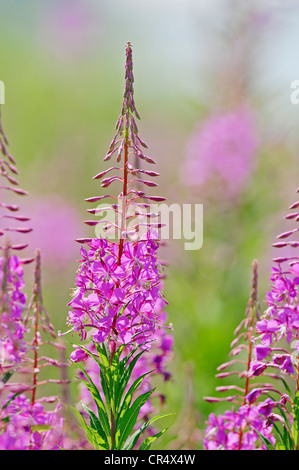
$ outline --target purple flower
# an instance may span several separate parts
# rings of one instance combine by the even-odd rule
[[[248,377],[253,377],[261,375],[266,369],[268,367],[267,364],[263,363],[259,363],[253,362],[252,361],[250,369],[248,373]]]
[[[69,304],[70,310],[67,322],[73,327],[74,331],[80,332],[82,337],[86,337],[87,332],[91,327],[93,331],[93,339],[98,342],[102,342],[109,338],[118,343],[129,343],[134,335],[134,342],[140,343],[146,341],[155,331],[156,327],[161,324],[156,312],[158,303],[165,303],[162,298],[159,266],[156,254],[157,246],[153,247],[149,241],[125,242],[120,265],[117,258],[118,244],[113,242],[107,243],[99,252],[94,249],[98,244],[98,240],[94,239],[89,244],[90,250],[82,250],[82,258],[76,281],[78,287],[74,292],[73,297]]]
[[[16,364],[21,362],[27,348],[24,337],[26,330],[23,320],[23,313],[26,306],[27,298],[22,289],[24,289],[23,271],[20,259],[15,255],[10,255],[6,252],[4,257],[0,258],[0,285],[2,290],[1,295],[2,310],[1,317],[1,329],[0,344],[1,364],[7,366]]]
[[[260,361],[267,357],[271,352],[273,350],[269,347],[264,345],[256,345],[255,349],[255,353],[257,361]]]
[[[248,450],[267,449],[261,440],[255,430],[257,430],[274,444],[275,440],[271,433],[271,428],[267,428],[264,415],[259,410],[258,406],[244,405],[237,410],[227,411],[224,414],[217,417],[213,414],[210,414],[209,419],[205,433],[204,446],[206,450]]]
[[[70,355],[70,358],[75,362],[79,362],[87,360],[88,356],[89,357],[88,353],[87,353],[83,350],[82,349],[75,346],[74,345],[75,349]]]
[[[253,403],[258,399],[262,392],[262,390],[257,388],[253,389],[252,389],[250,393],[246,396],[247,401],[249,404]]]
[[[63,421],[60,404],[55,411],[51,412],[45,411],[44,406],[38,402],[32,405],[27,397],[22,394],[13,399],[13,394],[7,397],[7,401],[12,400],[3,410],[1,418],[7,421],[7,425],[5,431],[0,434],[0,450],[59,450],[60,447],[63,447]],[[41,433],[37,430],[40,426],[44,429]],[[36,425],[36,431],[34,428]]]
[[[276,403],[272,400],[269,398],[268,398],[263,402],[258,404],[257,406],[259,413],[260,413],[266,417],[267,417],[271,414],[273,409],[276,405]]]
[[[293,374],[294,372],[294,368],[290,354],[277,354],[273,355],[273,360],[275,364],[278,364],[281,370],[284,371],[289,374]]]

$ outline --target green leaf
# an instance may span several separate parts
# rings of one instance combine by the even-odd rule
[[[81,426],[85,433],[87,439],[94,447],[94,434],[90,428],[85,421],[85,420],[79,411],[74,407],[70,406],[69,408],[75,417],[79,425]]]
[[[283,425],[283,433],[282,435],[276,424],[271,420],[272,423],[281,440],[284,447],[289,450],[294,449],[294,442],[292,436],[292,432],[289,420],[281,405],[278,403],[276,403],[276,407],[278,408],[279,412],[282,417],[284,422]],[[272,396],[268,394],[272,401],[275,401]]]
[[[103,427],[100,421],[94,412],[87,406],[83,403],[82,402],[82,406],[84,410],[88,413],[91,427],[96,431],[97,435],[98,435],[97,440],[98,445],[102,447],[106,450],[109,450],[109,435],[107,436]]]
[[[133,398],[134,393],[138,388],[144,379],[150,372],[149,372],[142,375],[136,379],[130,387],[129,389],[122,400],[121,404],[118,410],[118,414],[116,417],[116,427],[118,427],[118,423],[123,416],[125,412],[125,411],[130,405]]]
[[[121,449],[133,428],[136,423],[140,409],[146,402],[152,393],[153,393],[154,389],[146,392],[136,398],[131,407],[127,409],[122,417],[119,422],[118,429],[116,429],[116,437],[119,431],[119,439],[117,439],[118,443],[118,448]]]
[[[129,437],[136,424],[141,407],[147,402],[154,389],[140,395],[134,399],[134,394],[138,394],[138,389],[146,376],[153,371],[148,372],[135,379],[132,385],[128,386],[129,381],[135,366],[140,357],[145,353],[146,348],[137,353],[140,345],[132,349],[126,356],[121,359],[121,355],[126,345],[121,345],[111,356],[107,342],[95,345],[98,354],[93,354],[83,346],[79,346],[98,364],[101,384],[101,392],[96,386],[89,375],[81,364],[76,364],[84,374],[84,378],[78,378],[86,387],[90,393],[97,407],[98,415],[86,405],[82,405],[89,417],[90,427],[80,414],[80,422],[84,429],[88,439],[95,449],[103,449],[128,450],[134,447],[140,435],[151,423],[160,418],[159,416],[145,423]],[[144,441],[144,447],[149,449],[151,445],[165,430]]]
[[[289,434],[285,426],[283,426],[283,428],[282,433],[276,423],[272,420],[270,418],[270,421],[272,424],[276,432],[280,439],[280,444],[277,440],[276,445],[277,450],[279,446],[280,450],[284,449],[285,450],[291,450],[288,446],[289,442],[290,442],[288,438]]]
[[[139,358],[144,354],[145,350],[143,350],[134,357],[128,366],[128,360],[126,363],[127,366],[124,371],[120,376],[120,381],[119,386],[117,391],[117,395],[116,399],[119,406],[120,402],[120,401],[123,394],[131,376],[134,368]]]
[[[166,432],[167,428],[164,429],[156,434],[145,439],[141,444],[139,448],[139,450],[150,450],[152,443],[156,441],[160,436]]]
[[[111,385],[112,381],[110,379],[109,373],[109,369],[107,369],[103,371],[101,367],[100,374],[100,376],[103,393],[105,397],[106,404],[109,408],[110,412],[111,411],[112,405],[112,394]]]
[[[110,355],[108,347],[103,342],[102,344],[106,346],[102,347],[97,344],[96,347],[99,357],[98,359],[95,354],[92,353],[87,349],[81,346],[80,347],[88,354],[93,358],[98,365],[100,370],[100,374],[102,389],[105,397],[106,403],[111,411],[111,402],[112,398],[111,389],[111,382],[110,365],[109,361],[110,359]]]
[[[4,410],[10,403],[14,401],[15,398],[25,392],[21,390],[22,391],[17,392],[2,406],[2,410]]]
[[[14,374],[15,370],[11,370],[3,374],[1,378],[1,382],[5,383],[3,384],[7,383],[11,376]]]
[[[298,445],[299,429],[299,393],[298,391],[295,395],[293,403],[293,419],[292,434],[294,442],[295,449],[296,449]]]
[[[77,364],[87,378],[87,380],[80,378],[79,379],[87,388],[91,394],[96,404],[98,412],[99,418],[102,424],[106,434],[107,436],[110,432],[109,419],[107,415],[106,408],[99,391],[89,375],[85,370],[80,364]]]
[[[253,426],[254,431],[255,431],[266,446],[267,448],[267,450],[275,450],[275,449],[270,441],[264,436],[255,428]]]
[[[136,444],[142,432],[143,432],[152,424],[156,421],[158,420],[166,417],[172,415],[171,412],[170,414],[160,415],[154,417],[150,420],[142,424],[138,430],[136,430],[132,436],[128,438],[122,449],[123,450],[132,450]],[[162,431],[166,431],[166,429]],[[159,437],[157,434],[157,438]]]

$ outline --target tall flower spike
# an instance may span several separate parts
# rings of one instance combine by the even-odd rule
[[[11,252],[15,250],[18,252],[26,247],[27,243],[15,244],[12,241],[13,237],[12,232],[25,233],[30,232],[32,229],[25,226],[15,226],[21,222],[27,222],[30,218],[17,214],[19,210],[19,206],[8,201],[0,200],[0,207],[3,212],[0,216],[0,240],[2,240],[0,245],[3,255],[0,259],[0,360],[0,368],[4,371],[9,369],[13,371],[14,366],[20,363],[21,358],[25,351],[25,342],[24,337],[25,329],[22,316],[26,305],[26,297],[23,291],[24,286],[22,265],[33,261],[33,258],[20,258]],[[19,184],[13,175],[17,175],[18,173],[15,160],[8,150],[8,140],[4,132],[1,119],[1,108],[0,111],[0,174],[4,182],[0,187],[1,197],[8,194],[24,195],[28,193],[18,187]],[[7,220],[11,222],[7,226],[6,222]]]
[[[299,293],[299,263],[298,250],[299,244],[298,235],[298,226],[278,235],[278,239],[283,241],[275,242],[273,246],[283,251],[283,256],[274,258],[274,262],[271,278],[272,284],[271,289],[266,296],[266,302],[268,307],[256,325],[255,351],[256,361],[261,372],[265,375],[265,369],[272,368],[277,372],[276,377],[280,378],[281,374],[290,374],[299,377],[298,366],[298,351],[299,329],[298,317],[299,311],[298,297]],[[285,219],[299,221],[298,209],[299,205],[299,200],[290,206],[290,210],[296,210],[288,214]]]
[[[163,201],[163,197],[146,195],[136,185],[156,186],[156,184],[138,177],[144,174],[155,177],[158,173],[141,169],[136,159],[154,163],[152,159],[143,154],[141,147],[147,146],[139,137],[135,117],[139,118],[134,101],[133,90],[132,45],[127,42],[126,51],[126,66],[124,99],[120,115],[116,125],[116,132],[104,161],[109,160],[115,153],[117,162],[123,161],[122,167],[114,166],[98,174],[93,178],[102,180],[102,187],[108,187],[114,181],[121,183],[122,190],[118,198],[111,195],[102,195],[87,199],[91,202],[97,202],[109,197],[118,201],[110,207],[117,219],[114,224],[108,221],[99,221],[110,227],[116,228],[119,241],[109,239],[107,230],[104,237],[77,239],[88,247],[81,247],[81,258],[76,277],[76,288],[69,304],[68,322],[72,332],[79,333],[81,341],[90,340],[88,346],[74,345],[75,349],[71,354],[72,362],[85,362],[84,366],[78,364],[83,376],[93,377],[93,386],[106,397],[107,386],[102,381],[106,372],[116,380],[128,380],[126,385],[140,405],[131,424],[131,429],[137,420],[143,422],[140,432],[149,428],[150,422],[146,419],[152,410],[150,397],[153,391],[147,378],[150,371],[162,374],[166,381],[170,376],[165,367],[165,358],[170,355],[172,337],[166,334],[167,328],[164,307],[166,303],[162,293],[162,266],[158,260],[157,253],[159,247],[158,234],[152,231],[160,226],[147,221],[144,217],[144,210],[150,205],[141,201]],[[122,428],[118,396],[115,408],[104,420],[107,440],[100,445],[110,449],[129,449],[120,434]],[[90,406],[90,398],[83,393],[90,390],[83,379],[82,399]],[[89,209],[91,214],[99,214],[108,207]],[[125,363],[130,375],[117,372]],[[112,385],[109,378],[112,396],[117,390],[119,385]],[[131,406],[132,395],[128,402],[124,398],[123,407]],[[105,177],[109,172],[115,170],[119,173],[110,177]],[[85,221],[90,226],[98,225],[98,221]],[[136,217],[136,224],[132,226],[132,220]],[[137,441],[133,439],[130,445],[135,445]],[[100,362],[93,353],[99,354]],[[142,350],[133,357],[138,348]],[[121,354],[122,365],[118,362]],[[144,230],[140,236],[140,226]],[[125,412],[123,420],[129,415]],[[105,355],[106,359],[101,363]]]
[[[297,226],[289,230],[278,235],[277,237],[280,241],[273,244],[274,247],[287,250],[289,248],[299,248],[299,241],[298,236],[299,228],[298,224],[299,220],[299,200],[292,204],[289,208],[292,211],[286,215],[285,218],[287,220],[291,220],[297,222]],[[293,254],[289,249],[285,256],[281,256],[273,259],[273,261],[279,265],[281,265],[288,262],[292,273],[294,272],[292,266],[296,265],[299,261],[298,250],[293,250]],[[299,186],[296,192],[299,193]],[[290,240],[291,236],[293,239]]]
[[[111,142],[104,161],[109,161],[115,154],[117,163],[123,162],[122,167],[114,166],[95,175],[93,179],[98,179],[102,180],[102,187],[106,188],[116,181],[122,185],[122,190],[118,198],[112,195],[103,195],[86,199],[89,202],[98,202],[110,197],[118,201],[110,207],[114,211],[116,223],[112,223],[108,220],[94,221],[85,221],[87,225],[94,226],[100,223],[105,225],[104,229],[108,231],[109,229],[116,230],[120,239],[118,258],[119,264],[124,245],[124,240],[131,236],[138,235],[141,230],[144,232],[152,228],[156,229],[160,227],[159,223],[140,222],[139,215],[145,211],[149,206],[146,201],[160,202],[166,199],[163,197],[146,195],[144,191],[136,188],[136,184],[140,186],[154,187],[158,184],[150,180],[143,179],[143,175],[151,177],[159,176],[158,172],[140,169],[138,161],[143,160],[153,165],[155,162],[152,158],[144,154],[143,148],[147,148],[147,144],[138,136],[138,129],[135,118],[141,119],[135,105],[133,83],[134,83],[132,53],[132,47],[129,41],[126,47],[125,82],[124,96],[121,111],[116,124],[116,133]],[[92,214],[98,214],[104,209],[96,208],[87,211]],[[106,175],[115,170],[118,174],[106,177]],[[154,214],[148,214],[148,219],[157,216]],[[91,241],[84,239],[77,239],[78,242]],[[134,226],[134,216],[137,220]]]
[[[299,227],[295,227],[282,233],[276,237],[280,240],[272,245],[277,248],[282,252],[282,256],[274,258],[271,277],[272,285],[271,291],[267,293],[266,300],[268,308],[257,325],[257,331],[260,336],[260,341],[267,347],[273,346],[284,337],[289,345],[293,341],[297,341],[299,337],[299,327],[297,319],[298,313],[298,297],[299,275],[299,237],[298,239]],[[290,206],[291,212],[284,217],[288,220],[299,223],[299,201],[297,201]],[[291,352],[288,361],[291,371]],[[299,187],[297,191],[299,194]]]
[[[78,242],[85,243],[90,247],[89,251],[81,248],[82,262],[77,277],[77,289],[70,304],[69,323],[75,331],[81,333],[81,338],[85,340],[87,333],[86,328],[92,327],[95,331],[94,338],[96,342],[102,342],[114,336],[114,346],[118,342],[129,342],[132,338],[139,343],[145,342],[155,331],[155,325],[162,325],[161,314],[161,266],[156,257],[158,246],[155,233],[153,237],[152,228],[157,229],[160,225],[142,221],[144,231],[139,241],[129,242],[128,224],[130,223],[130,236],[138,234],[140,227],[140,218],[132,228],[130,207],[134,207],[137,218],[146,204],[141,203],[141,198],[158,202],[166,199],[159,196],[146,196],[144,192],[135,189],[136,182],[155,187],[156,183],[135,177],[141,173],[156,177],[158,173],[133,167],[129,159],[132,155],[145,160],[150,163],[155,163],[152,159],[144,154],[141,148],[147,145],[140,139],[134,116],[139,118],[133,95],[133,70],[131,45],[128,41],[126,47],[125,86],[123,104],[116,126],[117,131],[111,143],[107,154],[104,160],[109,160],[117,151],[117,163],[123,158],[123,168],[114,166],[98,174],[93,178],[102,180],[102,187],[106,187],[116,180],[122,183],[122,190],[117,203],[111,206],[118,220],[114,225],[120,236],[119,243],[110,242],[106,237],[77,239]],[[101,195],[86,200],[96,202],[108,197],[117,198],[110,195]],[[106,174],[114,169],[122,174],[102,179]],[[94,226],[100,223],[110,223],[102,221],[85,221],[89,225]],[[103,209],[89,209],[90,213],[96,214]],[[82,354],[77,349],[75,356],[79,358]]]
[[[43,385],[53,383],[62,385],[70,383],[69,379],[57,379],[47,378],[39,381],[39,373],[46,367],[55,367],[59,369],[64,369],[69,365],[42,354],[44,344],[49,344],[59,350],[66,349],[62,342],[55,342],[56,335],[43,304],[41,281],[41,265],[40,252],[36,250],[35,279],[32,297],[28,307],[28,313],[24,320],[25,327],[32,325],[33,337],[31,341],[27,341],[26,356],[22,358],[21,366],[18,370],[20,376],[24,375],[24,383],[11,383],[7,381],[2,388],[2,392],[6,392],[6,396],[2,402],[1,418],[7,423],[5,429],[0,430],[0,449],[24,450],[28,449],[33,450],[54,450],[66,444],[67,440],[63,443],[64,431],[64,419],[62,413],[62,407],[57,396],[37,396],[37,389]],[[55,409],[50,411],[45,410],[43,403],[48,404],[58,403]],[[49,334],[52,340],[45,340],[41,334],[41,330]],[[38,432],[40,427],[42,431]]]
[[[298,411],[299,371],[299,324],[298,320],[299,308],[299,266],[298,249],[299,245],[298,236],[298,228],[295,227],[278,235],[279,241],[273,245],[283,251],[283,255],[274,259],[271,278],[272,283],[270,291],[266,295],[266,301],[267,307],[260,319],[256,322],[253,348],[254,356],[248,375],[252,377],[261,376],[262,378],[269,377],[278,383],[277,388],[272,387],[272,391],[279,395],[277,401],[270,404],[270,408],[276,408],[278,415],[269,410],[269,398],[267,406],[260,404],[256,406],[267,408],[270,412],[267,420],[272,423],[279,420],[283,425],[283,432],[276,432],[277,442],[277,448],[288,450],[298,449]],[[250,392],[246,398],[252,402],[257,401],[262,394],[268,394],[270,389],[263,384]],[[298,221],[298,214],[296,210],[299,207],[299,200],[290,206],[290,210],[295,210],[287,215],[285,219]],[[275,424],[274,433],[279,428]]]
[[[215,377],[222,379],[235,375],[242,379],[245,379],[244,389],[236,386],[218,387],[217,390],[221,392],[232,390],[236,390],[243,395],[236,395],[223,398],[223,401],[233,402],[242,404],[246,403],[246,396],[249,390],[249,382],[248,373],[252,359],[252,345],[253,329],[256,319],[259,318],[259,313],[260,309],[259,305],[257,289],[258,273],[258,264],[256,260],[254,260],[252,266],[252,280],[250,297],[245,312],[245,316],[235,330],[234,334],[235,338],[231,344],[231,350],[230,354],[233,358],[231,361],[224,363],[217,368],[219,372]],[[245,366],[245,372],[242,366],[240,371],[234,370],[226,371],[232,366],[238,364]],[[244,350],[247,351],[247,359],[238,359],[238,357]],[[222,401],[221,399],[206,397],[205,401]]]
[[[12,192],[21,196],[29,193],[19,187],[19,183],[15,177],[18,173],[15,160],[8,150],[8,140],[4,132],[1,120],[1,107],[0,110],[0,145],[2,156],[0,159],[0,174],[4,182],[0,187],[2,195],[3,193]],[[21,223],[29,221],[29,217],[17,214],[20,209],[18,205],[9,203],[9,202],[1,200],[0,207],[5,211],[0,217],[2,221],[0,232],[0,236],[3,237],[9,233],[13,232],[24,233],[29,233],[32,229],[26,226],[3,225],[3,221],[8,220],[17,223],[21,222]],[[28,246],[26,243],[22,244],[12,244],[9,236],[9,242],[5,242],[1,248],[3,249],[8,246],[13,250],[21,250]],[[33,261],[33,259],[25,259],[21,262],[25,263]]]
[[[259,305],[257,287],[258,273],[257,269],[258,265],[255,259],[252,266],[253,270],[251,292],[245,313],[245,317],[235,331],[235,338],[231,344],[231,350],[230,354],[234,359],[218,367],[219,372],[215,377],[225,379],[231,376],[236,376],[240,379],[245,380],[245,384],[241,387],[236,384],[220,386],[215,389],[219,392],[223,393],[234,391],[238,392],[234,395],[226,396],[223,398],[206,397],[205,400],[212,403],[215,402],[225,401],[237,404],[238,408],[231,411],[226,411],[224,415],[217,417],[213,414],[210,415],[204,441],[205,448],[209,450],[215,449],[238,450],[252,450],[263,444],[255,430],[257,430],[266,437],[272,439],[270,427],[266,427],[265,422],[265,414],[272,410],[271,403],[267,403],[267,408],[263,402],[260,406],[255,406],[254,402],[257,397],[255,394],[257,384],[250,384],[250,372],[253,360],[253,337],[255,321],[259,316],[260,305]],[[231,365],[241,364],[241,370],[230,370]],[[274,390],[271,384],[263,384],[263,390]],[[244,359],[236,358],[245,350],[248,356]]]

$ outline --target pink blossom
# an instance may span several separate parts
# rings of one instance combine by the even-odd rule
[[[26,306],[27,298],[23,291],[25,286],[23,278],[23,269],[20,259],[15,255],[8,255],[8,258],[4,257],[0,258],[0,274],[1,298],[2,310],[0,320],[0,348],[1,364],[12,365],[20,363],[26,350],[26,343],[24,337],[26,330],[23,321],[23,313]]]
[[[7,420],[7,425],[4,432],[0,433],[0,450],[59,450],[60,447],[63,447],[63,419],[61,413],[61,406],[60,404],[54,412],[46,412],[42,404],[38,402],[32,405],[29,399],[24,395],[20,395],[15,398],[12,395],[7,397],[7,402],[12,399],[12,401],[6,406],[2,412],[1,419]],[[42,432],[38,430],[40,426],[44,428]]]
[[[244,405],[237,410],[227,411],[224,414],[217,417],[213,414],[210,414],[205,436],[204,441],[204,446],[206,450],[266,450],[266,447],[261,440],[255,430],[259,431],[262,434],[274,444],[275,440],[271,433],[271,428],[266,426],[265,416],[261,413],[258,406]]]

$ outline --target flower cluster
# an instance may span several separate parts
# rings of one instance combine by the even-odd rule
[[[267,309],[256,325],[255,350],[255,360],[252,365],[251,372],[253,376],[264,374],[267,369],[274,369],[277,373],[286,375],[298,374],[299,332],[299,257],[295,249],[299,247],[299,242],[293,238],[293,240],[288,240],[291,236],[294,237],[298,231],[298,228],[279,234],[278,239],[283,241],[275,242],[274,246],[278,248],[292,248],[293,253],[288,252],[287,256],[275,258],[272,270],[271,280],[272,284],[271,289],[266,296]],[[293,212],[285,218],[298,220],[298,212]],[[291,206],[291,210],[299,207],[299,201]]]
[[[1,298],[1,303],[0,330],[1,334],[0,345],[0,368],[8,368],[20,362],[26,350],[26,346],[24,336],[26,329],[23,320],[23,313],[28,299],[23,291],[25,285],[23,278],[23,269],[19,258],[15,255],[10,255],[6,251],[5,256],[0,259],[0,272]]]
[[[0,450],[58,450],[63,444],[63,418],[60,412],[61,405],[58,405],[56,409],[52,412],[46,411],[42,403],[37,402],[32,405],[30,401],[26,395],[22,394],[16,397],[12,393],[3,404],[3,410],[1,413],[1,421],[9,420],[4,433],[0,433]]]
[[[253,271],[251,292],[246,310],[245,317],[235,331],[235,338],[231,345],[230,355],[234,358],[218,367],[218,378],[225,379],[232,376],[236,376],[245,382],[243,387],[234,384],[216,387],[217,392],[227,392],[236,391],[237,393],[223,398],[205,397],[206,401],[213,403],[222,401],[237,404],[230,410],[225,411],[224,415],[216,417],[214,413],[210,414],[205,434],[204,445],[207,450],[246,450],[267,449],[260,438],[260,434],[274,444],[275,440],[271,433],[272,425],[268,418],[271,414],[276,402],[268,399],[258,405],[254,404],[260,395],[259,389],[256,388],[256,384],[250,383],[252,379],[251,369],[253,361],[253,338],[255,321],[260,317],[260,308],[257,290],[257,262],[256,259],[253,263]],[[229,370],[232,366],[236,367],[237,365],[241,366],[240,370]],[[268,390],[273,390],[273,386],[268,386]],[[245,352],[245,358],[239,355]],[[241,365],[246,365],[245,371]]]
[[[216,416],[210,413],[208,424],[205,432],[204,445],[207,450],[266,450],[266,446],[261,442],[257,431],[267,438],[274,446],[275,440],[271,433],[272,427],[265,418],[269,415],[269,411],[264,405],[256,406],[251,406],[247,404],[242,406],[237,410],[229,410],[225,411],[224,415]]]
[[[252,323],[246,374],[245,400],[242,411],[246,405],[251,414],[253,410],[260,422],[260,426],[247,420],[243,413],[226,412],[224,416],[217,418],[212,414],[209,420],[205,442],[206,448],[225,448],[234,449],[238,440],[239,429],[239,440],[238,449],[246,448],[246,442],[252,450],[257,445],[268,449],[275,447],[285,449],[298,449],[298,443],[297,429],[298,423],[298,398],[299,318],[299,258],[296,250],[299,246],[299,242],[295,238],[299,228],[295,228],[278,235],[279,241],[273,244],[276,248],[286,248],[286,255],[275,258],[271,278],[272,286],[266,297],[267,308],[262,316],[258,315],[256,320]],[[251,388],[248,385],[250,380],[260,377],[279,383],[276,387],[271,383],[263,382]],[[298,212],[291,212],[285,218],[298,221]],[[249,439],[244,437],[243,427],[249,430]],[[299,200],[289,208],[296,210],[299,206]],[[276,422],[281,422],[283,431],[279,431]],[[277,401],[272,398],[273,394],[279,397]],[[266,400],[260,401],[263,396],[267,396]],[[281,382],[284,386],[285,392],[281,389]],[[230,387],[222,387],[222,390],[228,390]],[[234,401],[236,397],[230,397],[230,401]],[[225,369],[228,365],[223,365],[221,370]],[[275,427],[276,435],[272,434]],[[290,379],[288,385],[286,377]],[[288,248],[292,248],[292,254]]]
[[[103,342],[108,338],[114,343],[129,343],[133,341],[140,344],[145,343],[154,332],[159,319],[157,312],[157,305],[162,301],[160,286],[160,271],[156,255],[158,244],[150,238],[145,241],[125,242],[120,265],[118,261],[118,245],[101,239],[95,239],[88,243],[89,251],[82,247],[81,254],[83,258],[76,279],[77,288],[69,305],[71,309],[69,313],[68,322],[76,332],[80,332],[82,340],[86,338],[88,326],[93,328],[93,338],[95,342]],[[71,357],[77,360],[79,352],[75,351]]]

